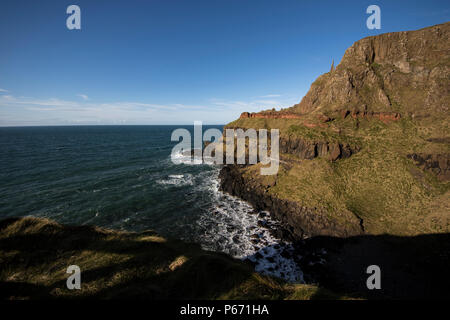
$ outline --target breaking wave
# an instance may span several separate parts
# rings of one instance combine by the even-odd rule
[[[219,168],[207,174],[201,173],[205,176],[198,188],[207,192],[212,198],[211,208],[203,213],[197,221],[199,241],[204,249],[209,250],[224,252],[236,258],[250,260],[255,266],[255,271],[260,273],[279,277],[291,282],[303,282],[303,274],[295,260],[302,258],[296,255],[291,243],[281,241],[272,232],[280,225],[271,218],[268,212],[262,211],[255,211],[248,203],[219,190]]]
[[[156,181],[158,184],[163,185],[182,186],[186,186],[193,185],[193,178],[192,174],[180,174],[178,175],[169,175],[168,174],[167,179],[161,179]]]

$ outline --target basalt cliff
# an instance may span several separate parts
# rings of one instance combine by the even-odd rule
[[[450,135],[449,131],[450,73],[450,22],[415,31],[388,33],[359,40],[347,49],[339,65],[313,82],[309,91],[298,104],[286,109],[261,111],[257,113],[242,112],[240,118],[228,124],[226,128],[280,129],[280,166],[277,175],[260,176],[260,165],[226,165],[221,172],[221,186],[223,190],[247,200],[257,208],[267,210],[285,225],[284,235],[295,240],[313,236],[333,236],[342,237],[384,234],[407,236],[429,233],[448,233],[450,229]]]

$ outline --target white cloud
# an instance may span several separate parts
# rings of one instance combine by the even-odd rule
[[[79,94],[76,96],[78,96],[85,100],[89,100],[89,97],[87,95],[83,94]]]
[[[276,94],[267,94],[269,95],[259,96],[259,98],[270,98],[279,97],[282,95]]]
[[[118,124],[122,123],[133,124],[189,124],[196,120],[200,120],[207,124],[225,124],[237,118],[243,111],[254,112],[268,109],[293,106],[297,99],[289,101],[289,99],[278,100],[272,99],[235,100],[211,99],[204,104],[182,104],[178,103],[162,104],[134,101],[120,101],[95,103],[85,99],[73,101],[56,98],[42,99],[27,97],[15,97],[11,95],[0,95],[0,125],[26,125],[30,124],[39,125],[84,124]]]
[[[5,93],[10,91],[0,88],[0,92]]]
[[[195,120],[202,120],[204,123],[224,123],[213,108],[201,105],[171,104],[156,104],[140,102],[126,102],[128,101],[95,103],[86,100],[80,101],[69,101],[56,98],[44,99],[39,99],[26,97],[0,96],[0,125],[27,125],[31,124],[36,125],[81,124],[119,124],[123,123],[132,124],[187,124],[191,123]],[[214,112],[219,121],[213,122]]]

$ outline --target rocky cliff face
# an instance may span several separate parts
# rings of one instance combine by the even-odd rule
[[[345,53],[340,64],[333,70],[319,77],[312,85],[309,91],[299,104],[294,106],[289,112],[306,113],[322,113],[334,116],[350,114],[355,115],[370,114],[375,111],[378,117],[396,121],[401,115],[407,116],[424,117],[444,116],[449,110],[450,70],[449,66],[450,54],[450,22],[416,31],[389,33],[366,38],[355,42]]]
[[[280,172],[269,182],[249,166],[226,166],[221,173],[222,189],[248,201],[258,208],[267,210],[284,223],[289,234],[295,238],[318,235],[332,235],[343,237],[362,233],[408,235],[438,232],[450,232],[449,200],[450,158],[449,132],[450,114],[448,108],[450,101],[450,22],[420,30],[384,34],[359,40],[347,49],[339,65],[317,79],[300,103],[290,108],[279,111],[272,110],[255,113],[244,112],[239,119],[226,126],[230,128],[280,129]]]
[[[424,170],[430,171],[436,175],[441,180],[446,181],[450,180],[450,154],[419,154],[413,153],[415,154],[409,154],[408,157],[414,160],[417,166]]]
[[[299,119],[308,114],[318,114],[328,119],[336,117],[344,118],[350,115],[354,118],[377,119],[387,122],[399,120],[403,116],[422,118],[445,116],[448,112],[450,85],[450,69],[448,63],[450,59],[450,23],[447,23],[415,31],[389,33],[362,39],[354,43],[351,47],[347,49],[339,65],[317,79],[300,103],[280,112],[267,111],[255,113],[243,112],[241,118],[270,118]]]

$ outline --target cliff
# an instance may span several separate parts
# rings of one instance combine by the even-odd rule
[[[347,49],[339,65],[328,73],[321,76],[312,84],[311,88],[299,104],[293,106],[289,112],[306,113],[322,113],[332,116],[339,116],[344,117],[349,114],[353,116],[375,116],[383,120],[398,120],[402,116],[418,118],[437,118],[444,117],[449,110],[449,76],[450,44],[449,37],[450,23],[439,25],[415,31],[388,33],[359,40]]]
[[[267,210],[284,223],[289,237],[302,238],[306,236],[325,235],[344,237],[363,234],[415,235],[425,233],[450,232],[449,170],[450,162],[449,102],[450,78],[450,22],[415,31],[389,33],[360,40],[347,49],[339,65],[313,82],[309,91],[298,104],[284,110],[253,113],[243,112],[240,118],[228,124],[227,128],[280,129],[280,169],[274,177],[261,177],[256,166],[227,166],[222,171],[222,189],[246,199],[256,207]]]

